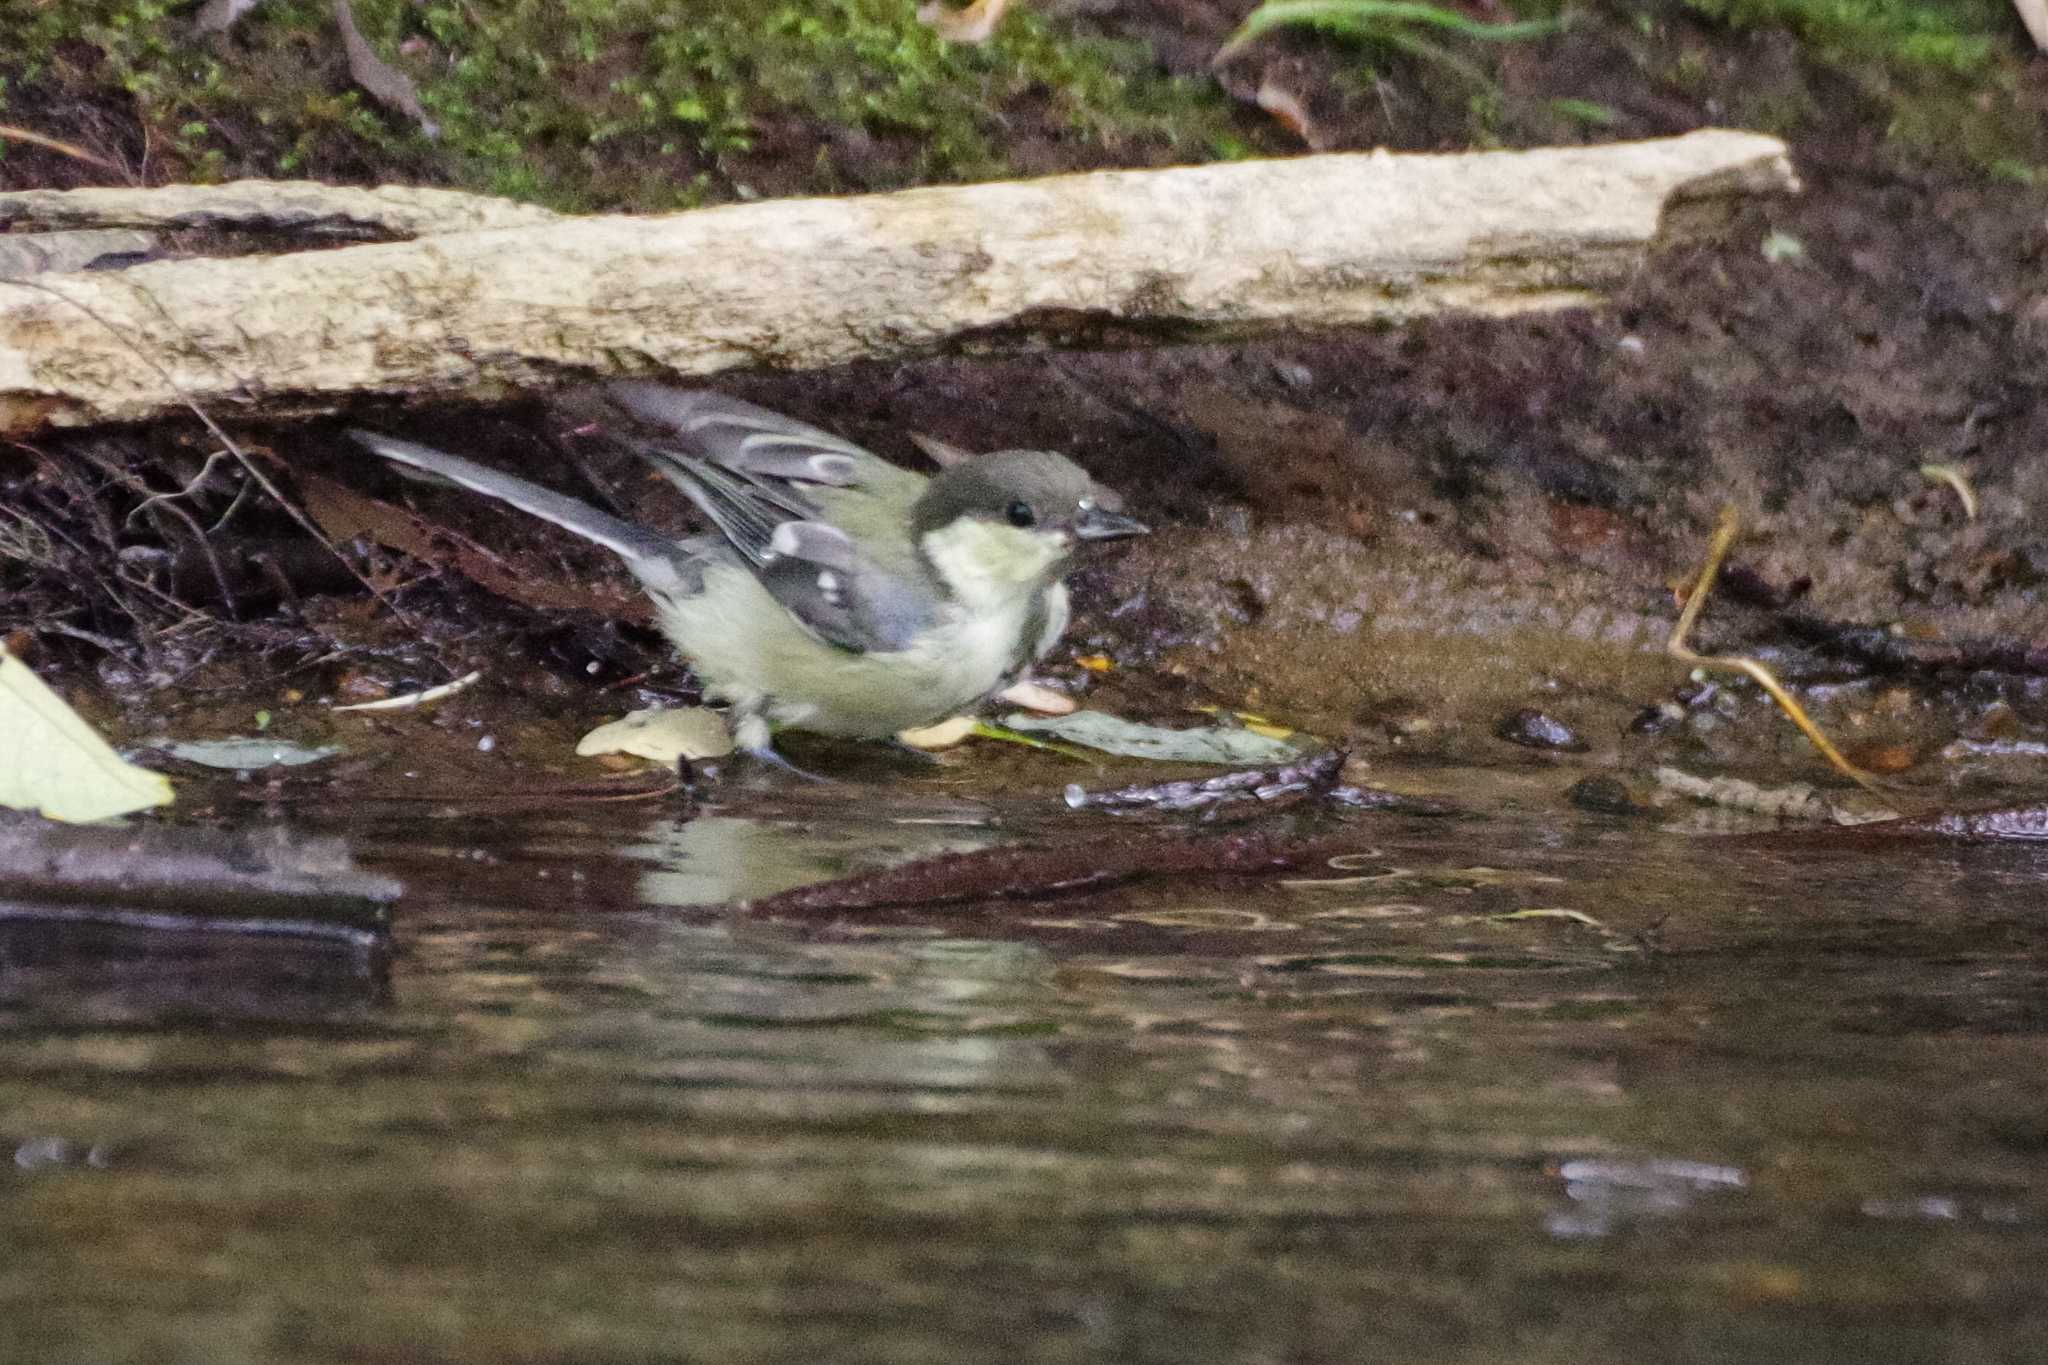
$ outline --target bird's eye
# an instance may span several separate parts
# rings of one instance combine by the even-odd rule
[[[1037,520],[1036,512],[1028,502],[1021,500],[1011,501],[1006,510],[1008,521],[1015,527],[1026,528],[1033,526]]]

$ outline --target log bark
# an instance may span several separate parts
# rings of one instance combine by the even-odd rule
[[[1450,311],[1495,315],[1589,305],[1636,270],[1652,245],[1702,236],[1746,199],[1797,189],[1782,142],[1759,135],[1711,129],[1669,139],[1598,147],[1449,155],[1345,154],[1156,171],[1109,172],[848,198],[780,200],[656,217],[581,218],[278,256],[154,262],[131,269],[0,284],[0,433],[153,418],[192,402],[269,417],[330,409],[365,393],[484,398],[514,387],[614,375],[703,376],[738,366],[797,367],[1074,339],[1128,341],[1400,321]]]
[[[470,193],[436,188],[388,185],[368,188],[299,181],[246,180],[208,185],[173,185],[150,188],[107,187],[0,192],[0,229],[31,236],[49,230],[118,228],[302,236],[312,245],[328,245],[329,240],[383,241],[452,232],[538,225],[563,221],[563,216],[541,207]]]

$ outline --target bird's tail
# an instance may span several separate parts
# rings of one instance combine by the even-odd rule
[[[694,577],[692,556],[680,542],[518,477],[430,447],[359,429],[348,432],[352,439],[383,458],[439,476],[471,490],[490,496],[604,546],[620,556],[647,588],[686,594]]]

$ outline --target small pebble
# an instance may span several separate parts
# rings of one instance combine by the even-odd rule
[[[1497,726],[1495,733],[1499,738],[1524,747],[1553,751],[1584,752],[1588,747],[1567,725],[1544,712],[1533,708],[1524,708],[1504,717]]]
[[[1628,815],[1640,813],[1646,809],[1635,801],[1624,783],[1610,776],[1589,776],[1573,784],[1566,793],[1567,801],[1576,808],[1602,814]]]
[[[1632,733],[1644,735],[1660,734],[1683,722],[1688,714],[1684,707],[1673,701],[1665,701],[1646,708],[1635,716],[1628,727]]]

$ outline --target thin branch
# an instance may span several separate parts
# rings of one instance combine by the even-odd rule
[[[1724,507],[1701,569],[1687,597],[1667,645],[1667,654],[1689,665],[1739,672],[1756,682],[1834,768],[1873,794],[1880,791],[1873,779],[1846,758],[1763,664],[1745,656],[1708,656],[1697,653],[1687,643],[1723,563],[1740,530],[1739,516],[1732,504]]]
[[[196,402],[192,400],[162,365],[94,309],[48,285],[34,280],[15,280],[15,286],[42,291],[77,309],[116,338],[144,364],[153,370],[176,397],[239,462],[247,473],[301,528],[336,559],[374,597],[408,628],[417,628],[417,623],[353,565],[296,504],[289,500],[233,438]]]
[[[42,147],[68,157],[94,165],[118,175],[132,183],[133,176],[126,168],[79,146],[14,125],[0,124],[0,140],[20,142]]]

